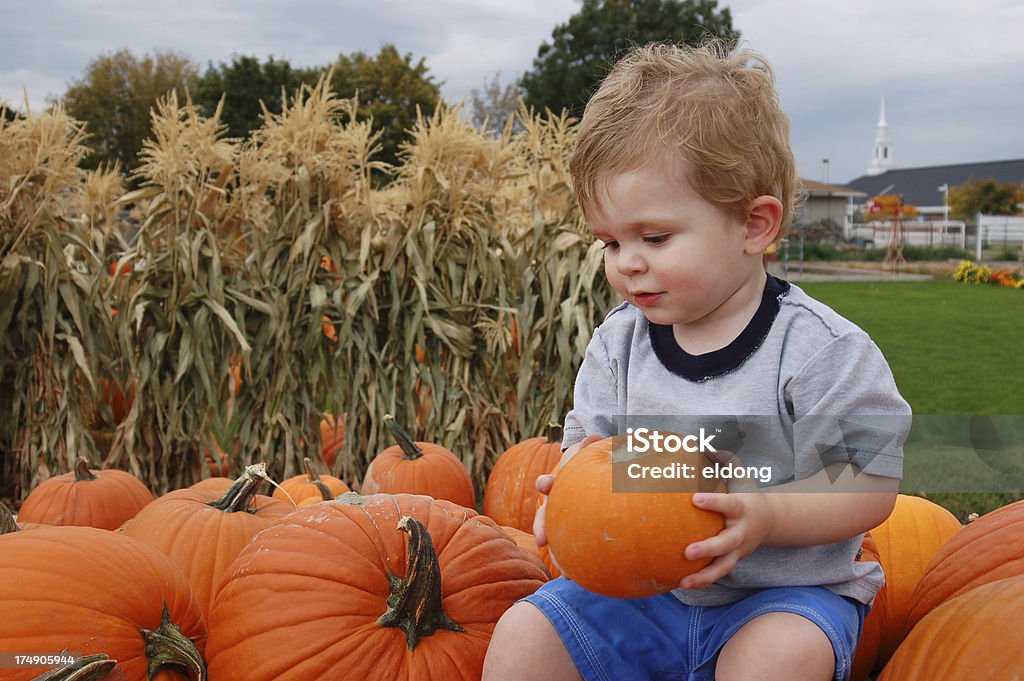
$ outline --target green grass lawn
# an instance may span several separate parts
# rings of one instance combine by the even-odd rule
[[[909,282],[803,282],[799,284],[807,293],[826,303],[867,331],[881,348],[891,366],[900,391],[910,403],[916,415],[1024,415],[1024,291],[981,285],[967,285],[950,281]],[[1002,482],[1003,489],[990,493],[974,491],[990,483],[981,476],[973,484],[965,483],[968,494],[946,491],[904,490],[934,498],[962,518],[972,511],[981,513],[1023,496],[1006,490],[1017,485],[1013,478],[992,478],[993,483]],[[965,450],[957,447],[938,447],[928,444],[927,465],[952,469],[962,464]],[[908,464],[918,455],[908,447]]]

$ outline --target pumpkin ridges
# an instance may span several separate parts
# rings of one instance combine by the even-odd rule
[[[941,603],[916,624],[879,676],[879,681],[916,681],[920,679],[942,679],[946,681],[974,681],[978,679],[1016,679],[1021,669],[1020,651],[1024,648],[1024,628],[1020,627],[1019,614],[1024,605],[1024,576],[1018,575],[979,586]]]
[[[84,467],[94,478],[77,481],[75,472],[54,476],[41,483],[27,496],[20,509],[19,518],[25,522],[55,525],[86,525],[112,530],[134,515],[153,499],[153,495],[139,479],[127,472],[115,469],[90,470],[81,458],[75,467]]]
[[[530,561],[515,559],[523,553],[494,526],[486,522],[471,522],[477,514],[452,503],[415,495],[379,495],[367,498],[351,493],[337,500],[295,511],[265,530],[236,560],[232,575],[223,583],[210,619],[211,643],[207,651],[212,678],[228,681],[245,678],[249,681],[292,681],[330,677],[330,670],[344,669],[352,678],[391,680],[441,678],[452,681],[478,679],[490,632],[504,608],[541,584],[541,573]],[[411,654],[402,630],[376,627],[390,589],[386,573],[401,574],[406,570],[408,537],[394,528],[402,515],[409,515],[423,523],[433,539],[442,571],[442,604],[450,617],[468,630],[465,634],[441,630],[421,639]],[[470,544],[490,545],[498,551],[494,563],[466,563],[476,575],[460,570],[456,578],[473,584],[473,595],[461,596],[447,577],[448,559],[466,553]],[[234,616],[245,611],[260,621],[248,622]],[[275,599],[288,603],[287,608],[275,604]],[[498,581],[480,583],[486,577]],[[531,574],[537,578],[523,584]]]
[[[51,526],[0,537],[0,613],[0,640],[21,650],[42,651],[68,650],[83,654],[104,653],[119,661],[118,669],[128,681],[147,679],[145,658],[139,628],[159,628],[164,602],[182,631],[202,650],[205,640],[204,621],[185,577],[163,555],[142,543],[114,532],[87,527],[61,527]],[[42,670],[25,670],[25,674],[13,673],[5,679],[32,679]]]
[[[511,526],[531,533],[538,497],[535,484],[537,477],[548,472],[556,466],[562,454],[560,442],[550,436],[546,437],[541,436],[518,443],[506,450],[497,460],[489,475],[483,498],[483,512],[500,524]]]
[[[929,612],[945,601],[991,581],[1024,574],[1024,501],[1018,501],[990,512],[964,527],[935,554],[925,570],[912,596],[908,616],[908,625],[913,626]]]

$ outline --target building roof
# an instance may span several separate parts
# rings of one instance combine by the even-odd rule
[[[944,198],[939,188],[943,184],[953,187],[972,180],[991,179],[1001,184],[1012,183],[1019,184],[1024,183],[1024,159],[1007,160],[900,169],[893,169],[877,175],[865,175],[848,182],[847,187],[864,192],[867,197],[877,196],[884,191],[888,194],[903,195],[904,202],[917,206],[929,206],[942,205]]]
[[[867,197],[867,194],[862,191],[843,185],[830,184],[802,178],[799,181],[801,189],[807,193],[809,197]]]

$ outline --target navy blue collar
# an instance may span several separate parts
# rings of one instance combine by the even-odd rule
[[[663,365],[671,372],[693,382],[700,382],[721,376],[737,369],[756,352],[768,334],[781,306],[781,300],[790,290],[790,283],[768,274],[761,301],[751,320],[739,335],[725,347],[705,354],[693,355],[682,349],[675,340],[672,326],[649,323],[649,335],[655,354]]]

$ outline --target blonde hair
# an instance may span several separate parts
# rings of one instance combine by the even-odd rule
[[[696,47],[656,44],[635,48],[612,68],[586,106],[569,166],[578,200],[585,213],[598,202],[599,184],[611,173],[639,169],[674,152],[689,165],[689,182],[702,198],[744,221],[751,201],[761,195],[772,195],[784,204],[780,239],[791,221],[796,204],[797,168],[789,142],[790,122],[779,103],[772,68],[762,55],[748,49],[732,50],[717,39]]]

